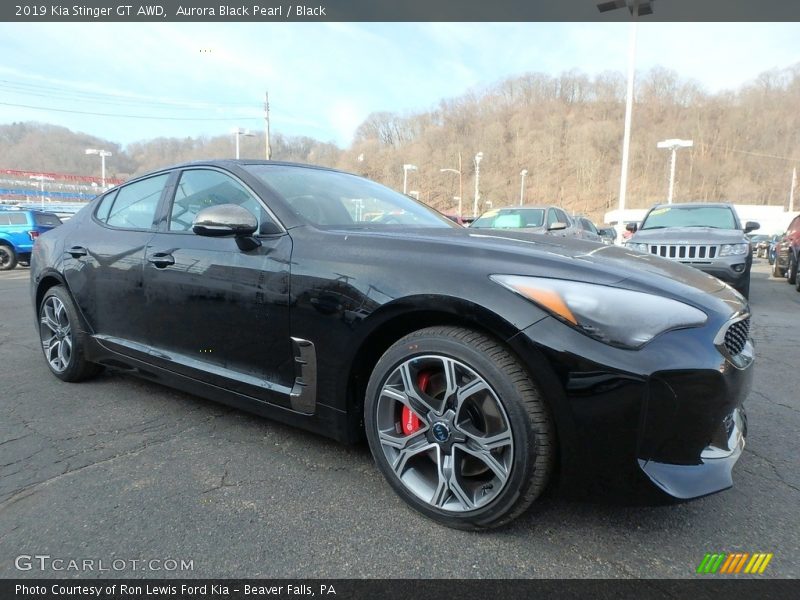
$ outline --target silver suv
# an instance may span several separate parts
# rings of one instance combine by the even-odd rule
[[[496,229],[512,229],[527,232],[549,234],[564,237],[579,237],[578,226],[566,213],[563,209],[555,206],[529,206],[509,207],[494,209],[485,212],[469,226],[475,229],[487,228]]]
[[[750,242],[745,234],[758,229],[760,223],[748,221],[743,227],[733,206],[725,203],[656,204],[648,213],[639,229],[632,223],[626,228],[635,234],[625,243],[628,248],[660,256],[693,266],[720,279],[735,288],[745,297],[749,295],[752,254]]]

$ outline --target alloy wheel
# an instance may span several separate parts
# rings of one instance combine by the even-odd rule
[[[385,457],[395,475],[410,492],[431,506],[446,511],[459,513],[478,509],[488,504],[500,494],[508,481],[513,464],[514,441],[509,419],[496,393],[484,378],[466,364],[446,356],[430,354],[409,359],[394,369],[381,388],[375,413],[379,441]]]
[[[40,312],[40,338],[45,356],[51,368],[57,373],[63,373],[69,365],[72,356],[73,340],[71,326],[64,303],[57,296],[50,296],[43,302]]]

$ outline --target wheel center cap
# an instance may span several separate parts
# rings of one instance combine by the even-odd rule
[[[434,438],[437,442],[442,443],[446,442],[449,438],[451,433],[449,428],[447,424],[443,422],[436,422],[432,427],[432,433]]]

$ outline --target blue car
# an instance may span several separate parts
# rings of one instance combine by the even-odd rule
[[[0,271],[4,271],[14,269],[18,263],[28,264],[34,242],[39,235],[62,224],[58,216],[54,214],[35,210],[0,210]]]

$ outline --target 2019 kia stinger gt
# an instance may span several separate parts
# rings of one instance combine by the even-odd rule
[[[94,376],[103,366],[122,370],[346,442],[366,437],[377,465],[400,497],[418,511],[452,528],[477,529],[498,526],[520,515],[551,483],[583,485],[588,473],[609,482],[626,473],[678,499],[696,497],[728,488],[747,433],[743,404],[751,384],[753,356],[747,300],[716,278],[659,257],[579,240],[501,230],[462,228],[418,202],[361,177],[324,168],[273,162],[244,160],[197,162],[156,171],[106,191],[61,227],[39,236],[31,260],[31,292],[41,344],[49,371],[68,383]]]

